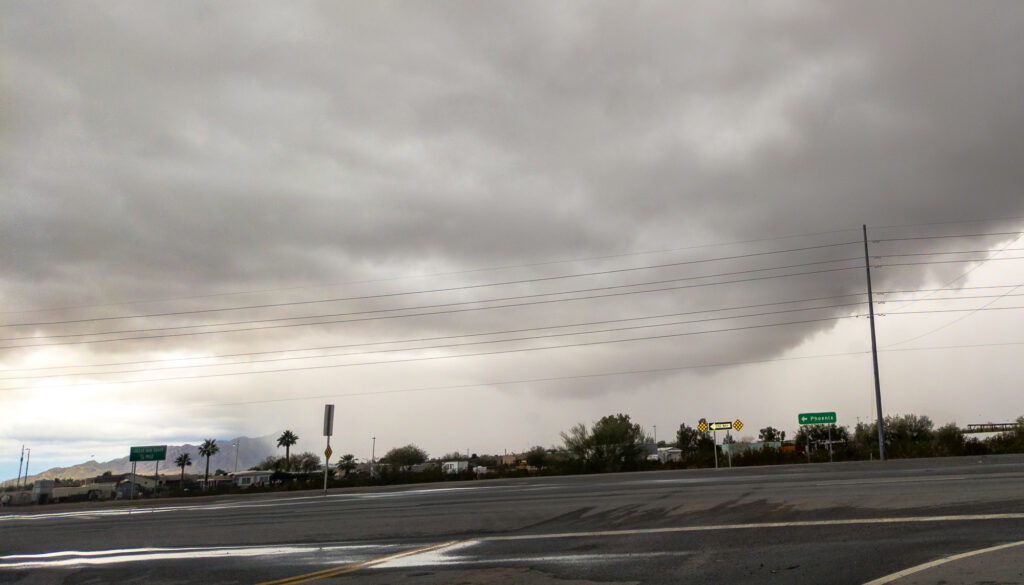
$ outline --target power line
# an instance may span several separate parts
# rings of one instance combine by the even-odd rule
[[[898,263],[892,263],[872,265],[872,268],[883,268],[905,266],[916,266],[942,264],[954,264],[976,262],[1005,261],[1010,260],[1023,260],[1024,256],[1020,257],[997,258],[975,259],[940,260],[916,262]]]
[[[721,257],[598,271],[488,283],[431,289],[324,299],[205,309],[121,316],[114,316],[55,321],[2,324],[0,327],[21,327],[70,324],[128,319],[191,315],[208,313],[257,309],[351,301],[368,300],[412,295],[462,291],[483,288],[535,283],[593,276],[598,276],[722,261],[829,248],[851,245],[860,242],[837,243]],[[833,261],[795,265],[779,268],[784,268],[832,262]],[[723,275],[739,274],[742,271]],[[224,324],[238,324],[242,322]],[[760,270],[772,270],[768,268]]]
[[[396,315],[381,315],[351,319],[331,320],[306,323],[293,323],[234,329],[211,331],[199,331],[153,335],[39,344],[31,344],[0,346],[0,349],[12,349],[66,345],[106,343],[132,340],[153,339],[250,331],[388,319],[445,314],[552,303],[650,293],[755,281],[835,272],[859,269],[859,266],[854,266],[739,279],[718,282],[694,284],[637,291],[629,291],[560,299],[551,299],[519,303]],[[583,292],[607,290],[708,278],[716,275],[692,277],[623,285],[509,297],[507,299],[531,298],[562,295]],[[375,310],[335,314],[341,316],[375,314],[436,307],[445,307],[501,301],[506,299],[488,299],[445,304]],[[142,330],[131,330],[122,332],[143,332],[214,326],[218,325],[196,325]],[[116,332],[101,332],[103,333],[78,334],[75,336],[89,336],[111,334]],[[285,319],[259,320],[258,322],[280,321]],[[31,339],[43,339],[49,336],[31,337]],[[778,268],[760,269],[754,271],[774,270]],[[21,338],[9,338],[0,341],[7,341]]]
[[[454,390],[535,383],[553,382],[595,378],[666,373],[689,370],[756,365],[780,362],[868,355],[869,350],[859,351],[751,360],[687,365],[669,367],[580,374],[538,378],[530,378],[451,385],[392,389],[388,390],[323,394],[294,397],[228,402],[212,402],[189,405],[185,408],[206,408],[218,406],[238,406],[276,403],[333,398],[383,395],[401,393],[447,390]],[[1024,345],[1024,342],[1003,342],[999,343],[974,344],[878,350],[882,352],[895,352],[924,351]]]
[[[1024,309],[1024,306],[1013,306],[1011,307],[989,307],[977,308],[955,309],[942,309],[911,311],[904,311],[879,313],[878,316],[899,315],[924,314],[935,313],[952,313],[967,312],[994,311],[1011,310]]]
[[[989,254],[995,251],[988,249],[986,250],[947,251],[897,254],[879,255],[871,255],[873,259],[902,257],[946,255],[969,254]],[[1024,251],[1024,248],[1004,248],[998,250],[998,252],[1013,251]]]
[[[543,329],[576,327],[597,324],[663,318],[695,314],[719,312],[831,300],[860,296],[865,293],[854,293],[850,294],[808,298],[795,300],[732,306],[717,308],[602,321],[490,332],[465,334],[373,342],[272,350],[180,358],[167,358],[151,360],[142,360],[61,366],[53,366],[29,368],[6,369],[5,372],[43,371],[57,369],[110,367],[172,362],[220,359],[275,354],[295,353],[403,343],[408,343],[522,332]],[[811,307],[807,309],[828,308],[833,306]],[[80,375],[77,373],[66,373],[61,375]],[[202,367],[224,364],[207,364]],[[21,376],[0,379],[17,379]],[[239,363],[254,363],[248,361]]]
[[[422,357],[340,364],[331,364],[225,373],[216,373],[136,380],[123,380],[66,385],[66,387],[81,387],[112,384],[130,384],[189,380],[233,376],[316,370],[371,365],[379,365],[471,357],[475,357],[581,347],[638,341],[645,341],[699,335],[814,323],[819,322],[861,317],[866,315],[859,314],[846,316],[802,320],[768,324],[763,324],[694,332],[688,332],[609,340],[582,342],[542,347],[521,348],[464,354]],[[29,389],[33,389],[32,385],[0,389],[3,392]]]
[[[844,229],[738,241],[706,244],[684,247],[569,259],[480,268],[420,275],[413,275],[318,285],[261,289],[153,299],[123,301],[111,303],[87,304],[26,310],[0,311],[0,315],[7,314],[27,314],[89,308],[96,308],[210,298],[279,292],[317,288],[326,288],[402,280],[448,276],[480,272],[495,271],[551,265],[666,253],[717,247],[723,247],[753,243],[758,243],[859,231],[855,229]]]
[[[96,376],[180,369],[210,368],[273,362],[320,359],[361,355],[425,350],[446,349],[469,346],[576,336],[673,326],[810,311],[857,306],[866,304],[858,302],[803,308],[716,317],[710,318],[583,331],[447,344],[439,345],[396,348],[306,356],[294,356],[234,362],[196,365],[186,365],[114,371],[52,374],[29,376],[5,377],[0,380],[18,380],[37,379],[72,376]],[[552,329],[579,327],[603,324],[660,318],[656,317],[642,317],[575,324],[440,337],[432,339],[437,340],[516,333]],[[414,341],[377,342],[364,345],[377,345],[389,343],[413,343]],[[697,311],[678,315],[701,313],[709,311]],[[353,344],[349,347],[359,347],[364,344]]]
[[[925,240],[938,239],[965,238],[995,236],[1021,236],[1024,232],[996,232],[986,233],[964,234],[948,235],[926,236],[922,236],[898,238],[888,238],[872,239],[872,243],[902,241]]]

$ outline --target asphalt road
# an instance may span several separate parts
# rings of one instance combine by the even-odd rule
[[[224,497],[74,508],[53,506],[34,509],[31,514],[0,515],[0,583],[42,584],[145,583],[221,583],[290,585],[300,583],[403,583],[424,584],[529,583],[571,585],[587,583],[864,583],[887,578],[894,583],[1024,583],[1024,456],[829,464],[458,482],[378,489]]]

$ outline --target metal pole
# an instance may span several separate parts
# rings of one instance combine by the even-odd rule
[[[133,499],[135,488],[135,475],[137,462],[132,462],[132,467],[130,483],[130,501],[134,500]]]
[[[154,496],[159,490],[159,465],[160,459],[155,460],[154,491]]]
[[[324,495],[326,495],[327,489],[328,474],[329,464],[329,458],[325,452],[324,475],[324,488],[323,486]],[[330,448],[330,435],[327,436],[327,450],[331,449]]]
[[[232,444],[235,448],[235,458],[234,471],[237,475],[238,469],[238,441]]]
[[[874,317],[870,265],[867,236],[866,228],[866,224],[862,224],[864,242],[865,258],[870,326],[875,392],[877,415],[877,427],[879,444],[880,460],[885,462],[884,427],[880,389],[879,369],[878,364],[876,334]]]
[[[22,446],[21,453],[19,461],[19,467],[17,480],[15,485],[16,489],[20,489],[21,481],[22,466],[24,462],[25,456],[25,448],[23,444]]]
[[[831,425],[832,427],[831,423],[828,427],[829,452],[830,459],[830,463],[834,462],[833,461],[833,450],[831,434]]]
[[[657,445],[657,426],[655,425],[653,425],[653,432],[654,436],[653,437],[655,445]]]
[[[715,468],[718,469],[717,446],[717,435],[716,431],[713,429],[713,441],[714,445],[713,448],[715,460]]]
[[[29,448],[25,450],[27,453],[25,465],[25,471],[23,481],[24,488],[28,486],[27,480],[29,473],[29,468],[31,449]]]
[[[373,436],[372,439],[371,462],[370,467],[370,475],[373,479],[375,471],[374,472],[375,466],[375,436]]]
[[[728,464],[730,469],[732,467],[731,463],[731,459],[732,451],[731,443],[728,442],[731,437],[731,435],[729,431],[727,431],[726,441],[730,446],[728,453]]]

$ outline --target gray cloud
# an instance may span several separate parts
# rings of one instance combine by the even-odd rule
[[[715,3],[322,4],[109,2],[102,9],[77,3],[20,4],[6,10],[4,26],[0,204],[0,292],[8,312],[117,303],[109,306],[4,315],[5,323],[147,313],[390,293],[584,272],[856,240],[865,222],[875,237],[1019,230],[1024,143],[1020,34],[1024,11],[1013,5],[776,3],[738,10]],[[588,301],[435,316],[65,348],[53,365],[185,354],[235,353],[496,331],[700,310],[862,292],[863,271],[852,271]],[[825,322],[626,344],[525,353],[516,358],[446,360],[449,378],[488,382],[530,375],[543,376],[762,359],[776,356],[837,325]],[[861,248],[851,247],[498,288],[274,309],[3,330],[6,335],[50,335],[373,310],[650,281],[859,256]],[[913,288],[958,277],[965,265],[878,270],[878,288]],[[880,252],[991,248],[1014,238],[876,245]],[[620,389],[622,381],[612,378],[558,386],[569,396]],[[32,351],[11,348],[0,355],[8,368],[30,367]],[[269,385],[248,376],[231,383],[249,396],[266,396]],[[679,327],[606,334],[607,338],[678,331]],[[841,306],[811,315],[838,318],[858,311]],[[385,386],[382,373],[365,373],[359,383]],[[562,343],[552,338],[493,348]],[[801,313],[745,321],[798,320]],[[981,218],[988,221],[891,228]],[[663,374],[649,384],[670,384],[674,374]],[[723,329],[737,322],[700,324]],[[819,235],[762,241],[792,234]]]

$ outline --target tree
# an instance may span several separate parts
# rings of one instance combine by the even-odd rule
[[[760,430],[759,435],[759,441],[764,442],[781,442],[785,440],[786,431],[781,431],[771,426],[769,426]]]
[[[427,453],[412,443],[405,446],[392,449],[386,453],[382,460],[402,470],[407,470],[411,466],[424,463],[427,459]]]
[[[302,472],[310,473],[321,469],[321,461],[320,456],[312,452],[306,452],[299,453],[296,458],[298,462],[298,470]]]
[[[286,468],[290,470],[291,466],[290,459],[290,447],[296,444],[299,438],[299,437],[289,430],[285,430],[277,440],[277,447],[285,447],[286,451]]]
[[[548,461],[548,453],[542,446],[535,446],[526,453],[526,459],[527,465],[539,469],[545,467]]]
[[[633,469],[643,460],[646,444],[652,441],[639,424],[632,423],[629,416],[622,413],[603,417],[593,425],[589,432],[582,423],[576,425],[561,435],[566,449],[586,471],[611,472]]]
[[[341,456],[337,464],[336,463],[337,468],[343,472],[343,477],[346,477],[356,466],[355,457],[351,454],[346,454]]]
[[[189,453],[182,453],[174,460],[176,465],[181,468],[181,482],[183,488],[184,486],[184,480],[185,468],[192,465],[192,461]]]
[[[216,439],[206,439],[198,450],[200,456],[206,457],[206,464],[204,480],[204,490],[208,488],[208,478],[209,474],[210,458],[214,455],[219,452],[220,448],[216,444]]]
[[[252,467],[251,470],[282,471],[286,470],[287,464],[285,457],[279,457],[272,455],[266,457],[263,461]]]
[[[965,454],[965,447],[964,434],[960,428],[954,423],[949,423],[936,430],[934,436],[934,455],[939,456],[960,456]]]

